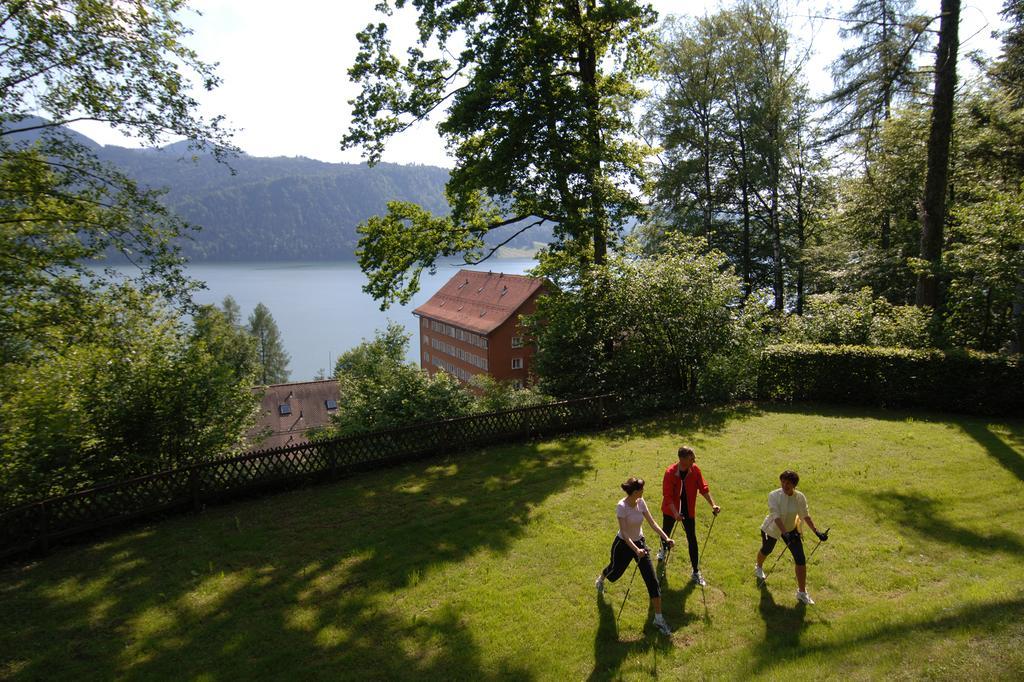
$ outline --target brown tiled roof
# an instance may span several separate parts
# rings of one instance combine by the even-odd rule
[[[413,314],[439,320],[481,334],[489,334],[516,312],[522,304],[542,286],[542,280],[526,276],[468,270],[463,269],[458,272],[425,303],[414,310]]]
[[[304,433],[309,429],[327,425],[331,416],[337,410],[327,410],[326,400],[339,401],[339,386],[335,379],[328,380],[280,384],[254,388],[256,392],[263,391],[259,422],[248,434],[253,447],[264,449],[308,441]],[[281,414],[280,405],[289,405],[290,414]],[[269,437],[260,438],[269,432]]]

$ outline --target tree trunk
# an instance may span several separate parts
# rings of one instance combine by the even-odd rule
[[[804,198],[803,194],[804,186],[804,170],[803,147],[801,142],[800,152],[801,156],[797,170],[796,183],[796,224],[799,260],[797,264],[796,295],[796,315],[802,315],[804,303],[805,270],[804,257],[804,250],[806,241],[805,232]]]
[[[772,188],[770,225],[772,234],[773,281],[774,303],[774,310],[781,312],[784,307],[784,289],[783,266],[781,235],[781,225],[779,215],[779,191],[776,183]]]
[[[750,207],[748,157],[746,146],[745,133],[741,120],[739,123],[739,133],[738,140],[740,151],[740,172],[742,224],[742,263],[743,297],[745,301],[751,295],[753,287],[752,278],[751,233],[751,212]]]
[[[777,119],[773,121],[772,134],[772,148],[769,175],[771,186],[770,219],[772,246],[773,276],[774,310],[780,313],[784,308],[784,279],[779,198],[781,169],[781,159],[779,123]]]
[[[712,160],[710,126],[709,120],[706,118],[702,121],[703,135],[703,162],[704,198],[703,225],[705,236],[710,247],[712,243],[712,189],[711,168]]]
[[[954,93],[956,81],[956,65],[958,46],[958,26],[961,0],[942,0],[939,39],[936,61],[935,87],[929,139],[927,174],[924,195],[920,207],[921,238],[920,257],[929,263],[928,271],[918,276],[915,301],[916,306],[938,310],[941,303],[938,279],[941,263],[949,167],[949,155],[952,132]]]
[[[608,229],[603,190],[599,188],[600,160],[603,156],[600,120],[601,113],[597,83],[597,55],[592,37],[585,32],[580,39],[577,56],[586,120],[586,135],[589,158],[584,162],[588,165],[583,169],[589,194],[590,214],[588,218],[593,244],[594,263],[599,266],[606,262]],[[588,17],[594,10],[593,0],[588,0],[586,7]]]

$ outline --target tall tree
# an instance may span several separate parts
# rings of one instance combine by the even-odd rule
[[[724,65],[729,51],[729,27],[722,13],[684,22],[671,17],[665,24],[657,53],[662,87],[656,98],[645,123],[645,133],[660,140],[663,151],[655,172],[655,201],[663,220],[690,233],[703,235],[712,247],[720,247],[718,228],[730,200],[726,176],[728,172],[727,149],[723,143],[724,116],[727,75]]]
[[[363,89],[354,101],[353,119],[342,145],[362,148],[371,163],[378,161],[389,138],[447,105],[439,130],[456,159],[447,188],[451,214],[440,218],[410,203],[391,202],[387,215],[370,219],[362,227],[358,258],[369,279],[366,290],[386,305],[394,300],[405,302],[418,290],[420,273],[440,256],[465,253],[470,260],[484,257],[482,235],[500,226],[518,222],[524,230],[545,220],[555,224],[556,250],[569,252],[584,268],[603,262],[622,225],[644,211],[635,189],[644,182],[644,149],[635,139],[631,111],[643,94],[636,82],[653,71],[649,30],[657,16],[650,6],[633,0],[540,0],[528,3],[499,0],[425,0],[413,2],[385,0],[377,5],[385,15],[408,8],[414,12],[419,37],[403,62],[393,54],[387,23],[371,24],[357,35],[361,50],[349,74]]]
[[[928,48],[928,33],[929,19],[914,12],[915,0],[857,0],[843,16],[846,25],[840,31],[840,38],[858,40],[857,44],[843,51],[831,67],[836,88],[824,100],[830,107],[828,118],[833,122],[829,139],[852,138],[864,167],[865,179],[881,191],[881,185],[875,181],[874,170],[867,161],[877,151],[880,125],[892,117],[893,107],[915,99],[925,88],[924,77],[916,67],[916,57]],[[877,239],[882,249],[890,248],[892,214],[884,213],[880,217]]]
[[[765,172],[764,185],[758,195],[771,244],[772,289],[775,311],[782,311],[785,304],[785,261],[782,213],[783,165],[788,146],[793,134],[793,108],[797,85],[798,71],[788,61],[789,37],[776,3],[755,0],[739,7],[739,14],[746,29],[743,35],[754,55],[750,86],[753,100],[759,104],[750,129],[756,133],[756,152]]]
[[[149,144],[180,135],[221,155],[229,149],[220,118],[203,119],[191,94],[193,80],[209,90],[219,84],[212,68],[182,42],[190,32],[179,19],[188,7],[182,0],[24,0],[0,5],[0,225],[0,297],[0,360],[18,360],[40,347],[55,347],[68,331],[77,339],[91,327],[85,309],[119,276],[86,265],[112,251],[119,252],[139,267],[138,286],[184,302],[189,292],[175,241],[188,227],[168,213],[155,193],[143,190],[118,170],[100,163],[91,150],[60,127],[77,120],[103,121]]]
[[[291,358],[284,349],[279,330],[275,321],[268,308],[262,303],[258,303],[248,319],[247,331],[256,341],[256,350],[260,367],[258,379],[262,385],[278,384],[287,382],[290,374],[288,367]]]
[[[226,295],[222,302],[221,309],[228,323],[234,326],[241,326],[241,308],[235,299],[230,295]]]
[[[1010,26],[1002,35],[1003,53],[993,69],[993,75],[997,81],[1011,96],[1015,107],[1019,108],[1024,107],[1024,0],[1006,0],[1001,13]]]
[[[753,0],[688,25],[667,24],[659,59],[664,85],[657,98],[649,125],[664,147],[663,162],[656,172],[656,205],[666,228],[703,236],[727,254],[743,277],[745,298],[758,288],[770,286],[777,311],[784,307],[786,284],[792,264],[792,223],[787,223],[786,205],[787,174],[794,166],[788,162],[802,119],[796,116],[795,103],[801,89],[799,65],[793,63],[788,32],[776,2]]]
[[[939,39],[936,55],[935,78],[928,149],[928,161],[924,192],[920,208],[921,234],[920,258],[927,263],[918,276],[915,304],[938,310],[941,303],[941,293],[939,287],[944,231],[947,209],[947,188],[949,173],[949,159],[952,134],[956,80],[956,65],[959,42],[958,35],[960,0],[942,0]]]
[[[808,253],[811,243],[820,241],[820,229],[830,208],[835,205],[834,184],[828,173],[829,163],[825,157],[824,148],[820,141],[823,137],[821,130],[812,120],[814,104],[804,88],[799,88],[794,101],[793,134],[785,157],[785,218],[790,225],[789,241],[794,253],[793,260],[795,299],[794,311],[798,315],[802,315],[808,291]]]
[[[835,88],[823,101],[830,106],[831,134],[833,139],[856,134],[867,148],[871,148],[881,122],[890,119],[895,105],[915,98],[925,85],[916,67],[915,58],[928,48],[927,29],[930,23],[929,19],[914,12],[916,0],[856,0],[842,18],[845,24],[839,31],[840,38],[858,40],[857,44],[843,51],[831,67]]]
[[[910,106],[896,111],[891,119],[880,125],[878,142],[866,160],[871,172],[852,173],[838,179],[838,199],[828,218],[827,243],[816,249],[822,258],[816,264],[816,278],[827,283],[824,290],[857,291],[866,286],[876,295],[898,305],[914,303],[916,275],[912,267],[920,245],[919,199],[923,191],[927,165],[928,111],[925,107]],[[889,218],[890,235],[888,248],[883,248],[878,238],[878,227],[885,216]]]

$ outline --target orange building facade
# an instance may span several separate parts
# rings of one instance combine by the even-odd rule
[[[419,318],[420,366],[432,374],[444,370],[466,383],[479,374],[487,374],[498,380],[511,382],[518,387],[529,385],[534,348],[526,342],[519,324],[519,317],[534,312],[537,298],[543,291],[543,282],[535,278],[501,273],[460,270],[424,304],[412,312]]]

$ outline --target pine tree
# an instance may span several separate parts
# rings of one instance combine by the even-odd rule
[[[235,299],[230,295],[226,295],[223,300],[221,307],[226,319],[230,325],[236,327],[241,326],[241,308]]]
[[[290,357],[284,349],[280,336],[279,330],[268,308],[263,303],[258,303],[253,312],[249,317],[247,331],[257,340],[257,351],[260,365],[259,376],[260,382],[264,385],[276,384],[287,382],[290,374],[287,366],[290,361]]]

